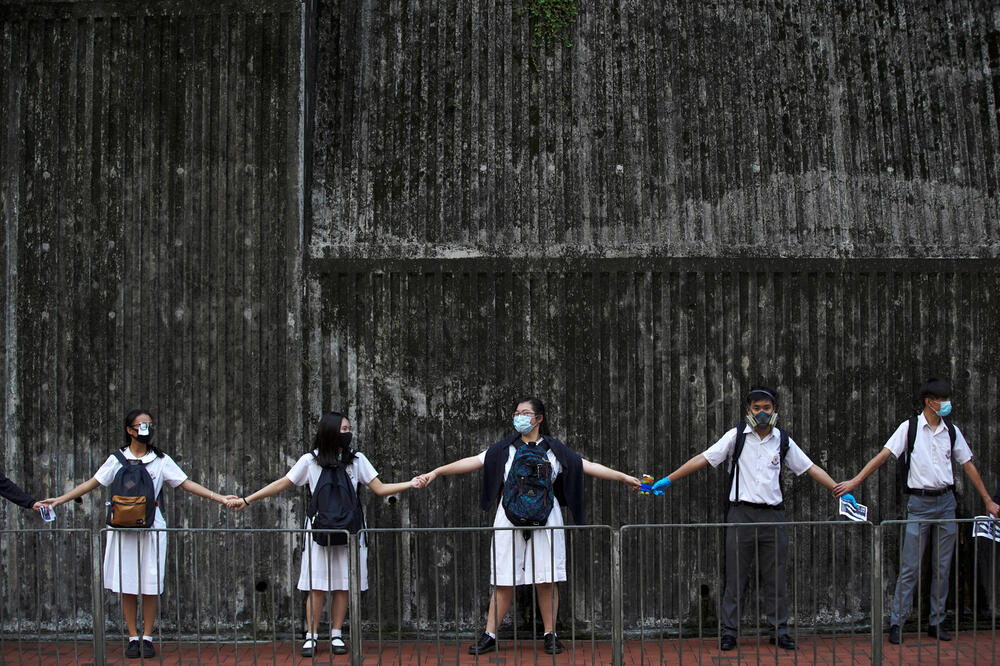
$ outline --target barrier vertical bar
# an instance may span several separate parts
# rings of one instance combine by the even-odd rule
[[[621,533],[619,529],[611,531],[611,557],[612,573],[611,577],[612,589],[612,613],[613,617],[612,634],[612,663],[616,666],[623,666],[623,577],[621,546]]]
[[[103,612],[102,563],[100,544],[100,530],[95,528],[91,532],[91,571],[93,628],[93,643],[94,649],[93,660],[95,666],[105,666],[105,620]]]
[[[882,528],[881,524],[873,526],[874,534],[872,545],[871,619],[871,653],[873,666],[880,666],[883,662],[883,630],[882,626],[883,608],[883,567]]]
[[[364,534],[363,530],[356,534],[348,534],[349,570],[350,581],[349,588],[350,632],[351,641],[350,650],[350,663],[354,666],[361,666],[363,659],[361,641],[361,596],[360,555],[359,551],[360,545],[360,540]]]

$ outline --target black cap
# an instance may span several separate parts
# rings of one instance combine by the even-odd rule
[[[778,403],[777,391],[767,386],[758,385],[751,387],[746,399],[747,404],[755,400],[769,399],[776,407]]]
[[[952,394],[952,387],[950,381],[944,379],[930,378],[920,387],[918,396],[921,401],[929,397],[950,397]]]

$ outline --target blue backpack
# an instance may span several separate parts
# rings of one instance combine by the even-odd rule
[[[308,506],[307,514],[311,521],[311,530],[313,541],[322,546],[347,544],[347,535],[342,532],[331,532],[327,530],[345,530],[353,534],[359,532],[364,526],[364,515],[362,505],[352,482],[342,464],[324,466]]]
[[[543,442],[541,444],[531,443],[523,443],[517,448],[508,474],[504,482],[501,503],[508,518],[512,524],[519,526],[541,526],[546,524],[548,517],[554,506],[554,495],[552,477],[552,466],[547,455],[548,446]]]
[[[108,526],[122,528],[149,528],[153,525],[157,504],[153,481],[144,463],[139,460],[127,459],[121,451],[116,450],[112,453],[122,465],[116,474],[109,488],[110,500],[106,503],[108,508],[107,521]]]

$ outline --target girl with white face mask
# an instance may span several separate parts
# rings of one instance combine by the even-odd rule
[[[545,406],[538,398],[528,397],[517,401],[512,418],[515,431],[479,454],[441,466],[419,477],[421,486],[429,484],[438,476],[483,470],[481,504],[485,511],[496,509],[493,526],[498,529],[494,532],[490,555],[494,593],[491,597],[485,631],[477,643],[469,647],[470,654],[483,654],[497,649],[496,630],[509,609],[516,585],[534,584],[545,631],[543,649],[551,655],[564,651],[554,629],[558,608],[558,582],[566,580],[566,563],[564,529],[522,531],[510,528],[531,524],[557,528],[564,525],[562,506],[570,507],[577,523],[583,523],[583,474],[624,483],[636,491],[641,483],[634,477],[585,459],[550,434],[545,421]],[[549,483],[525,476],[519,485],[506,482],[522,474],[522,469],[543,469],[548,473]],[[527,498],[518,496],[514,488],[527,485],[541,490]],[[539,513],[531,518],[537,521],[526,524],[524,512],[533,512],[539,507],[549,512],[544,516]],[[536,504],[535,498],[550,495],[548,500]],[[525,466],[521,461],[533,461]]]
[[[125,657],[150,659],[155,656],[153,633],[158,597],[164,590],[167,537],[166,531],[156,531],[166,527],[162,513],[157,505],[151,529],[117,529],[109,532],[104,559],[104,588],[122,594],[123,613],[130,640],[125,652]],[[201,497],[223,504],[236,495],[222,496],[189,479],[173,459],[151,444],[153,433],[153,420],[148,410],[137,409],[126,415],[124,420],[125,444],[118,453],[130,464],[141,463],[151,478],[155,497],[159,497],[164,482],[175,488],[179,487]],[[110,486],[123,466],[118,456],[112,453],[92,478],[59,497],[43,500],[54,507],[84,495],[100,486]],[[140,638],[137,627],[138,599],[142,596],[143,633]]]

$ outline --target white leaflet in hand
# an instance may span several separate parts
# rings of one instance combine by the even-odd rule
[[[973,525],[973,537],[981,537],[1000,542],[1000,519],[994,519],[990,516],[976,516]]]
[[[841,498],[839,504],[839,514],[848,517],[851,521],[863,522],[867,521],[868,515],[868,507],[859,503],[856,508],[849,500]]]
[[[48,505],[42,504],[40,507],[40,514],[42,518],[45,522],[50,522],[54,521],[56,517],[53,509]]]

